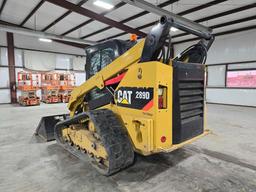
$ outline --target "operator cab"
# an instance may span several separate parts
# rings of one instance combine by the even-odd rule
[[[111,63],[117,58],[121,55],[123,54],[133,46],[137,43],[134,41],[126,41],[120,40],[114,39],[116,40],[111,40],[95,45],[89,47],[85,50],[86,54],[86,63],[85,67],[86,75],[86,79],[88,79],[93,76],[98,72]],[[103,106],[113,101],[113,96],[110,91],[105,88],[101,90],[97,88],[93,88],[87,95],[86,93],[85,99],[88,103],[89,108],[92,109],[99,108],[97,107]]]
[[[118,57],[124,53],[134,45],[135,45],[135,42],[131,42],[120,40],[118,40],[114,39],[116,40],[111,40],[95,45],[91,46],[85,50],[86,54],[86,63],[85,67],[86,75],[86,79],[88,79],[94,75],[106,66],[111,63]]]

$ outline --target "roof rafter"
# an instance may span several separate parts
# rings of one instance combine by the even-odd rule
[[[66,35],[82,27],[83,27],[88,24],[92,22],[93,21],[94,21],[93,19],[89,19],[89,20],[82,23],[75,27],[74,27],[67,31],[62,34],[62,35]],[[113,7],[110,11],[106,11],[100,14],[100,15],[104,15],[111,12],[112,11],[121,7],[125,5],[125,3],[123,2],[121,2],[119,3]]]
[[[127,32],[128,33],[133,33],[143,37],[147,35],[144,32],[140,31],[128,26],[121,23],[108,18],[98,14],[90,10],[76,5],[65,0],[45,0],[47,1],[54,4],[72,11],[84,16],[89,17],[95,20],[97,20],[101,22],[111,26]]]
[[[125,23],[138,18],[139,17],[143,16],[149,13],[148,11],[143,11],[139,13],[123,20],[119,22],[124,23]],[[109,29],[111,29],[111,27],[109,26],[107,27],[106,27],[102,29],[96,31],[86,35],[80,38],[82,39],[87,38],[91,36],[95,35]],[[166,2],[165,2],[158,5],[161,8],[169,5],[179,1],[180,0],[171,0]]]
[[[228,15],[243,11],[254,8],[256,7],[256,3],[251,3],[253,4],[246,5],[242,7],[236,8],[226,11],[209,16],[199,19],[195,20],[194,22],[200,23],[201,22],[207,21],[218,18]],[[154,25],[156,23],[151,22],[151,23],[141,26],[137,28],[136,29],[140,30],[147,27]],[[187,35],[190,35],[187,33],[181,33],[181,34],[173,36],[172,38],[175,38]],[[119,36],[115,35],[115,37],[112,36],[111,38],[115,38]],[[120,36],[125,34],[126,33],[120,35]],[[100,41],[102,41],[101,39]]]
[[[7,0],[3,0],[3,1],[0,8],[0,16],[3,11],[6,4]]]
[[[213,34],[215,37],[224,35],[236,33],[250,30],[256,29],[256,25],[251,25],[253,26],[241,27],[243,28],[234,29],[222,32],[215,33]],[[192,38],[179,41],[172,43],[174,44],[178,44],[192,41],[199,40],[199,38],[195,37],[197,38]]]
[[[48,25],[42,29],[42,31],[46,31],[47,30],[59,22],[66,17],[72,13],[73,12],[69,10],[69,11],[66,12],[52,22]],[[81,1],[76,4],[76,5],[81,6],[87,2],[89,0],[81,0]]]
[[[79,48],[84,48],[88,46],[90,45],[77,43],[73,42],[69,42],[64,40],[59,40],[53,39],[53,41],[60,43],[61,43],[72,46]],[[4,25],[8,26],[17,27],[24,29],[32,30],[32,29],[27,27],[16,25],[18,24],[11,23],[6,21],[0,20],[0,25]]]
[[[194,12],[199,11],[206,8],[222,3],[228,0],[213,0],[215,1],[211,1],[205,4],[200,5],[196,7],[183,11],[178,14],[179,15],[181,16],[189,14]]]
[[[256,7],[256,3],[251,4],[247,5],[246,5],[242,7],[236,8],[226,11],[213,15],[199,19],[195,20],[195,22],[202,22],[207,21],[221,17],[236,13],[251,9]],[[178,37],[189,35],[188,33],[183,33],[173,36],[173,38],[177,38]]]
[[[43,4],[45,1],[46,0],[41,0],[33,9],[26,17],[20,24],[20,26],[23,26],[31,17]]]
[[[200,19],[199,19],[194,22],[202,22],[207,21],[221,17],[235,13],[243,11],[254,8],[256,7],[256,3],[251,3],[253,4],[245,5],[245,6],[233,9],[223,12],[213,15]]]
[[[215,0],[210,2],[209,2],[205,4],[201,5],[198,6],[181,12],[176,15],[178,15],[183,16],[187,14],[188,14],[204,9],[221,3],[226,1],[228,0]],[[138,30],[140,30],[154,25],[159,21],[154,21],[136,28]],[[118,37],[127,34],[125,33],[121,33],[117,34],[107,38],[108,39],[110,39]],[[102,39],[98,41],[101,42],[107,39]]]
[[[241,23],[249,21],[254,20],[256,19],[256,15],[252,15],[254,16],[251,16],[239,19],[226,22],[210,26],[209,27],[213,29],[215,29],[228,26]],[[183,33],[179,34],[172,37],[175,38],[185,36],[190,34],[187,33]]]

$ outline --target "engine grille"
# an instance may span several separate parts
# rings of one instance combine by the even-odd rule
[[[196,81],[180,81],[179,84],[180,107],[181,117],[181,123],[186,122],[188,122],[191,118],[191,120],[195,119],[195,117],[203,115],[204,95],[204,81],[200,80]]]
[[[204,106],[204,67],[203,65],[183,63],[179,62],[174,62],[173,67],[174,68],[173,73],[173,143],[177,144],[192,138],[202,133],[203,133]]]

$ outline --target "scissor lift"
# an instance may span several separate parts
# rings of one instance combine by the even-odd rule
[[[61,96],[59,93],[60,86],[59,75],[58,73],[48,72],[50,73],[42,73],[41,76],[41,82],[42,98],[42,102],[49,104],[50,103],[57,103],[61,102]]]
[[[68,103],[70,98],[71,94],[72,91],[75,86],[75,77],[74,73],[61,73],[60,76],[60,89],[61,101],[64,103]]]
[[[39,88],[39,74],[37,73],[28,72],[24,71],[20,71],[22,72],[18,72],[18,90],[22,91],[21,92],[21,94],[18,99],[19,104],[23,106],[29,106],[40,105],[40,99],[37,95],[36,92]]]

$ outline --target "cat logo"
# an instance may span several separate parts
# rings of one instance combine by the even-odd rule
[[[133,93],[132,91],[122,90],[118,90],[117,95],[117,102],[123,104],[131,104],[132,93]]]
[[[129,108],[137,109],[141,110],[148,107],[149,106],[153,106],[150,104],[153,104],[153,97],[154,89],[151,87],[145,88],[147,87],[119,87],[115,93],[115,99],[117,106]]]

